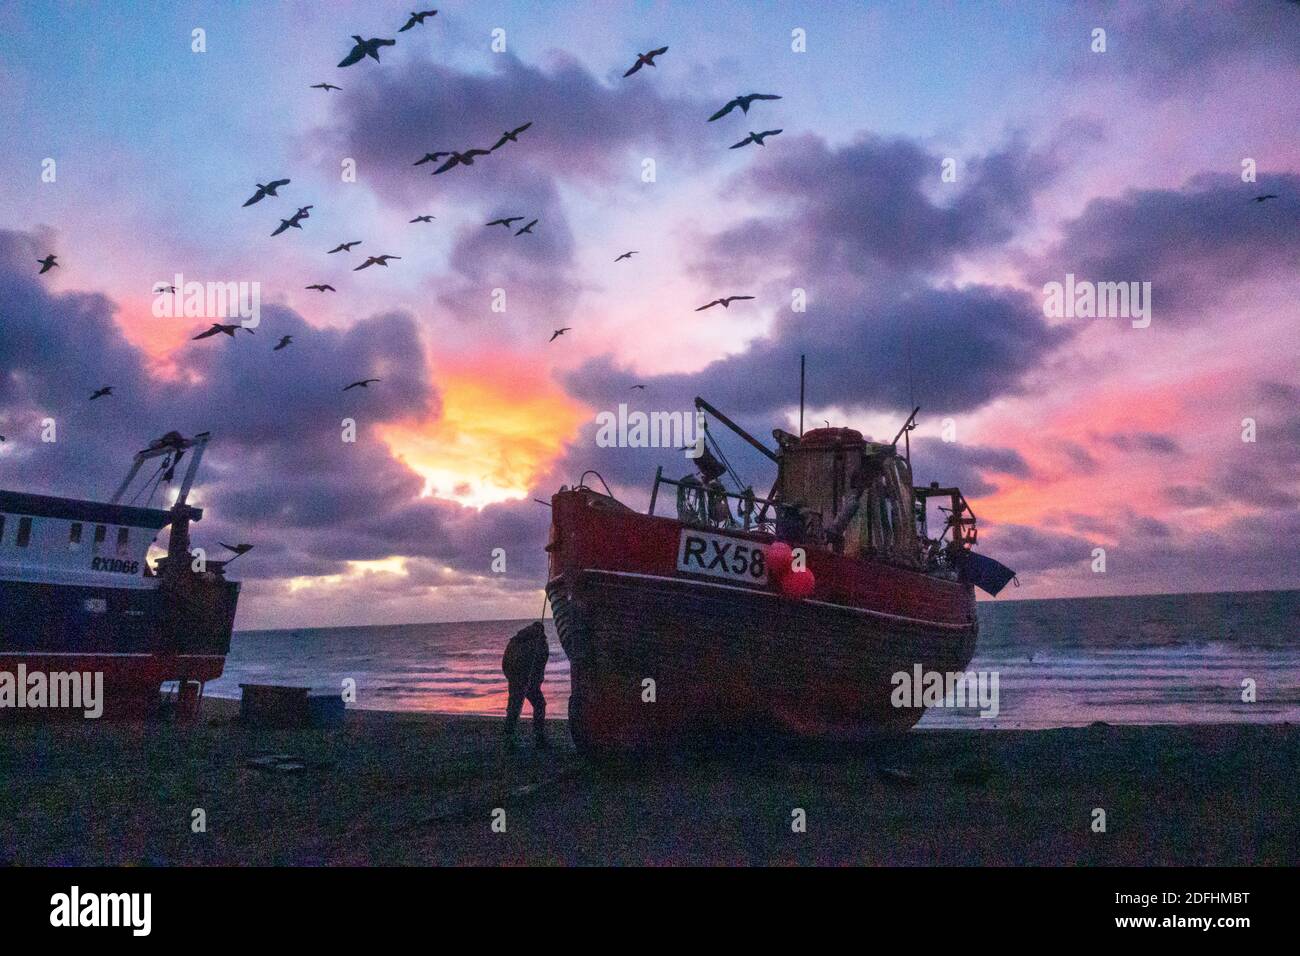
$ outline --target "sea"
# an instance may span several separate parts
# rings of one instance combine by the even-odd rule
[[[919,726],[939,728],[1030,729],[1088,725],[1098,720],[1113,724],[1275,723],[1300,721],[1300,591],[1245,592],[979,602],[980,637],[969,671],[997,677],[997,715],[982,716],[993,708],[936,708],[927,711]],[[487,715],[502,715],[507,691],[499,663],[507,639],[528,621],[492,621],[236,632],[222,678],[208,684],[207,694],[237,699],[241,683],[285,684],[338,693],[348,677],[356,682],[356,708]],[[545,623],[553,649],[544,687],[551,716],[566,714],[570,669],[549,619]]]

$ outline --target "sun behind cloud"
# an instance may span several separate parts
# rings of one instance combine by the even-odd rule
[[[442,402],[441,418],[414,426],[402,425],[386,426],[380,434],[395,455],[425,479],[424,493],[475,507],[525,497],[538,478],[550,468],[587,415],[587,409],[564,393],[544,370],[494,357],[457,365],[438,376]]]

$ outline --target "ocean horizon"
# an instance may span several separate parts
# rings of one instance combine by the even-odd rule
[[[1300,721],[1300,590],[980,601],[977,606],[981,632],[971,671],[998,675],[998,714],[983,718],[977,709],[929,709],[918,726],[923,728],[1036,729],[1087,725],[1096,721],[1118,724],[1277,723]],[[241,682],[303,685],[321,693],[340,692],[344,679],[355,679],[360,709],[499,716],[504,712],[506,688],[499,662],[507,640],[529,619],[236,631],[222,678],[208,684],[207,694],[237,699]],[[570,668],[549,617],[545,621],[552,651],[544,686],[550,716],[566,714]],[[1246,680],[1254,682],[1256,701],[1242,701]]]

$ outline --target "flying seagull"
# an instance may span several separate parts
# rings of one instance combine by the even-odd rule
[[[511,216],[496,219],[485,224],[487,226],[502,225],[509,229],[515,221],[521,221],[525,218],[522,216]]]
[[[313,284],[305,287],[305,289],[323,292],[328,291],[333,292],[337,291],[332,285],[326,284]]]
[[[168,294],[174,294],[176,290],[175,286],[161,283],[154,287],[153,291],[155,295]]]
[[[320,83],[311,85],[311,88],[318,88],[327,92],[330,90],[341,90],[342,88],[336,85],[331,84],[327,82]]]
[[[369,378],[371,379],[360,380],[352,383],[344,387],[343,392],[357,387],[368,388],[369,384],[381,381],[377,378]]]
[[[473,165],[473,158],[478,155],[489,155],[489,150],[474,148],[462,153],[457,151],[453,151],[448,154],[450,157],[444,164],[434,171],[433,176],[442,173],[454,167],[458,164],[468,166]]]
[[[638,54],[637,61],[624,74],[624,78],[638,72],[644,66],[655,67],[654,58],[667,52],[668,47],[666,46],[661,48],[652,50],[643,54]]]
[[[409,221],[410,224],[419,223],[428,223],[434,220],[435,217],[431,215],[420,215]]]
[[[45,258],[36,260],[42,267],[38,274],[43,274],[52,268],[60,266],[56,259],[56,255],[52,254],[48,254]]]
[[[309,217],[309,210],[314,206],[308,206],[299,208],[293,216],[288,219],[281,219],[281,225],[270,235],[275,236],[280,234],[291,227],[301,229],[301,220]]]
[[[745,139],[728,148],[733,149],[742,147],[752,142],[761,146],[765,145],[764,140],[768,136],[780,134],[782,129],[777,129],[758,133],[751,131]]]
[[[237,556],[245,554],[254,547],[252,544],[242,543],[233,546],[222,542],[217,542],[224,548],[235,553]]]
[[[751,300],[755,296],[747,295],[733,295],[735,296],[724,297],[716,299],[707,304],[697,308],[693,311],[703,311],[715,305],[721,304],[724,308],[728,308],[731,302],[742,300]]]
[[[279,187],[290,183],[290,179],[282,179],[278,180],[273,180],[265,184],[258,183],[256,192],[242,205],[246,207],[258,202],[267,196],[278,196],[277,191]]]
[[[511,131],[505,131],[501,134],[501,138],[491,147],[491,151],[494,151],[508,142],[518,142],[518,136],[532,125],[531,121]]]
[[[93,392],[88,401],[94,401],[101,397],[113,395],[114,386],[105,386]]]
[[[412,28],[418,24],[422,25],[426,18],[436,15],[438,11],[435,9],[421,12],[411,12],[410,17],[404,26],[400,28],[398,32],[403,32]]]
[[[572,328],[570,327],[565,327],[554,331],[549,341],[552,342],[556,339]]]
[[[235,332],[241,328],[243,328],[251,334],[255,334],[253,329],[236,324],[228,324],[212,323],[208,329],[192,337],[192,340],[198,340],[205,339],[220,334],[225,334],[234,340]]]
[[[638,253],[634,249],[633,251],[629,251],[617,257],[614,261],[616,262],[628,259],[634,255]]]
[[[756,100],[777,100],[782,98],[778,95],[768,94],[749,94],[735,97],[709,118],[709,123],[726,115],[738,106],[747,114],[750,105]]]
[[[353,246],[360,245],[362,241],[342,242],[333,249],[329,250],[327,254],[331,254],[339,252],[350,252]]]
[[[636,384],[631,386],[630,390],[643,390],[647,387],[643,384]]]
[[[364,39],[358,35],[351,35],[356,42],[349,54],[338,64],[339,68],[347,67],[359,62],[367,56],[380,61],[378,53],[379,49],[384,46],[395,46],[395,40],[378,38]]]
[[[1258,203],[1262,203],[1268,200],[1280,198],[1277,194],[1265,194],[1253,198],[1251,201]]]
[[[443,157],[453,155],[452,151],[440,151],[436,152],[431,152],[427,153],[413,164],[415,166],[430,162],[436,162]]]
[[[516,231],[515,236],[522,235],[526,233],[531,235],[533,227],[538,224],[539,219],[534,219],[523,227]]]
[[[351,271],[359,271],[372,265],[387,266],[390,259],[400,259],[400,256],[386,254],[378,256],[370,256],[360,265]]]
[[[276,346],[273,347],[273,351],[281,350],[287,347],[292,341],[292,335],[284,335]]]

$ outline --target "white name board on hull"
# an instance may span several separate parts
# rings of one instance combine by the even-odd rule
[[[680,535],[677,570],[753,585],[765,585],[768,580],[765,550],[760,544],[683,527]]]

